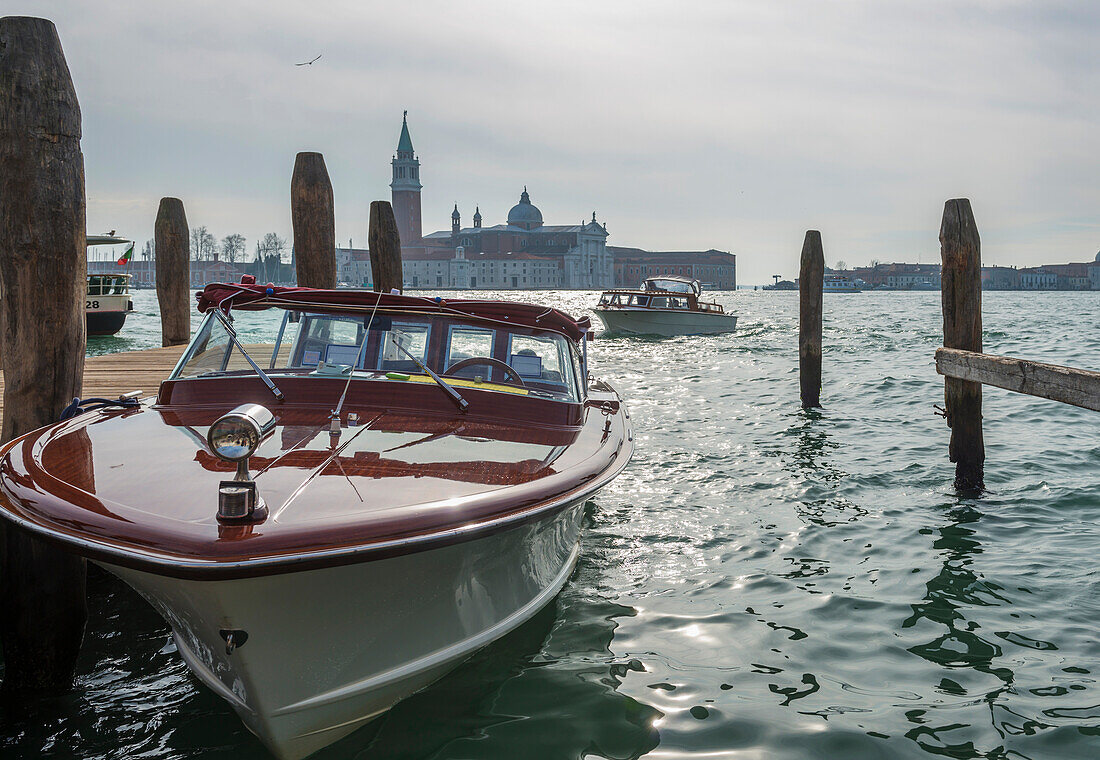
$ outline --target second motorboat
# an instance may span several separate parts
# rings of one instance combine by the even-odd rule
[[[641,288],[634,290],[610,290],[604,292],[594,310],[609,332],[616,333],[667,336],[728,333],[735,330],[737,317],[726,313],[722,305],[701,300],[702,287],[698,280],[670,276],[645,279]]]

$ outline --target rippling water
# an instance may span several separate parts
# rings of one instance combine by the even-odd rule
[[[639,446],[626,472],[589,503],[581,557],[575,574],[554,603],[523,628],[484,650],[439,683],[401,703],[385,717],[319,754],[318,758],[744,758],[1094,758],[1100,756],[1100,556],[1100,419],[1096,413],[988,388],[984,401],[988,493],[978,499],[955,496],[947,453],[948,429],[932,408],[943,399],[932,356],[941,336],[939,293],[879,293],[826,296],[823,410],[803,412],[797,402],[797,293],[740,292],[717,297],[741,317],[733,335],[668,339],[608,338],[590,344],[595,373],[614,382],[631,407]],[[264,758],[266,753],[225,704],[189,676],[159,618],[125,586],[97,572],[90,580],[91,620],[74,693],[0,722],[0,754],[31,757],[130,758]],[[1100,369],[1100,293],[985,293],[986,351]],[[155,295],[143,291],[121,337],[92,343],[90,354],[159,344]],[[596,299],[593,293],[525,293],[524,298],[581,313]],[[272,339],[270,321],[244,339]]]

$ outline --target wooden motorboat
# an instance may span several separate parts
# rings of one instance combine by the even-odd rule
[[[123,270],[119,272],[88,272],[85,305],[87,335],[92,336],[109,336],[117,334],[124,325],[127,315],[134,310],[130,289],[131,276]],[[88,235],[86,239],[88,247],[112,245],[131,243],[130,251],[118,262],[118,266],[125,266],[129,261],[129,254],[132,254],[132,241],[111,235]],[[116,266],[112,256],[110,267]]]
[[[28,434],[0,448],[0,516],[102,564],[140,592],[169,622],[179,652],[198,678],[229,703],[279,758],[301,758],[351,732],[405,696],[431,683],[478,649],[520,625],[555,596],[575,566],[583,503],[621,471],[634,449],[628,412],[612,386],[589,379],[585,343],[589,324],[551,308],[499,301],[451,301],[349,290],[315,290],[242,284],[209,286],[197,295],[205,320],[154,401],[124,400]],[[256,309],[284,310],[278,341],[265,356],[249,356],[235,337],[236,326]]]
[[[702,289],[698,280],[671,276],[647,278],[637,290],[610,290],[604,292],[594,310],[609,332],[666,336],[727,333],[735,330],[737,317],[726,313],[720,304],[700,300]]]

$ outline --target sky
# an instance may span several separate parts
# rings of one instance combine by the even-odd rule
[[[204,225],[215,235],[244,234],[249,252],[267,231],[291,239],[289,184],[297,151],[322,151],[334,187],[337,241],[365,248],[370,200],[389,199],[390,164],[405,109],[421,167],[424,233],[447,228],[456,202],[466,225],[478,205],[488,225],[502,222],[525,185],[548,224],[571,224],[595,214],[610,230],[609,244],[660,250],[722,249],[736,254],[741,284],[770,283],[772,273],[794,278],[805,230],[821,230],[828,264],[938,260],[938,230],[945,200],[970,197],[982,238],[984,263],[1019,266],[1091,260],[1100,246],[1100,4],[1087,2],[790,0],[782,2],[620,0],[340,2],[70,2],[7,0],[4,14],[45,16],[56,23],[82,107],[89,232],[116,231],[141,243],[150,238],[160,197],[181,197],[191,226]]]

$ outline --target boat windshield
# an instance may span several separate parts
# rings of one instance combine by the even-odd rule
[[[478,323],[422,314],[286,312],[275,343],[248,343],[248,335],[262,335],[243,323],[256,318],[266,323],[270,335],[270,312],[235,312],[234,328],[245,348],[270,374],[398,380],[424,375],[421,363],[449,382],[496,391],[525,387],[530,395],[577,402],[581,397],[581,359],[576,345],[560,333],[519,326]],[[170,379],[215,377],[226,373],[256,374],[240,350],[231,342],[223,324],[209,315],[196,333]]]
[[[646,290],[660,290],[677,293],[692,294],[699,294],[699,289],[697,283],[691,281],[678,279],[650,278],[645,281],[644,285]]]

